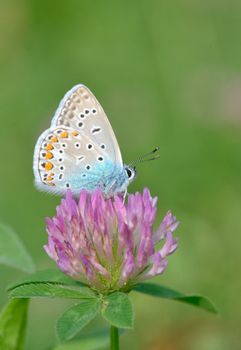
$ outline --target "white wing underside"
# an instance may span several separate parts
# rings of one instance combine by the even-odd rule
[[[34,158],[34,167],[35,181],[38,188],[42,190],[57,193],[63,193],[66,183],[73,174],[82,174],[86,173],[90,182],[104,175],[92,172],[93,165],[99,162],[110,162],[121,167],[123,166],[120,150],[114,133],[106,115],[103,109],[95,97],[86,86],[80,84],[73,87],[63,98],[52,120],[50,129],[46,130],[39,138],[35,147]]]

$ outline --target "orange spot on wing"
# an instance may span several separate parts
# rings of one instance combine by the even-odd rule
[[[51,176],[48,176],[46,180],[48,181],[52,181],[53,180],[53,176],[49,175]]]
[[[65,131],[61,133],[60,136],[62,138],[68,138],[69,135],[68,132]]]
[[[78,136],[80,134],[76,131],[73,131],[72,134],[74,136]]]
[[[51,152],[47,152],[45,158],[48,159],[52,159],[53,158],[53,154]]]
[[[52,169],[53,168],[53,164],[51,162],[47,162],[45,165],[45,170],[48,171]]]
[[[47,144],[46,149],[47,150],[52,150],[54,148],[51,144]]]
[[[53,136],[51,139],[51,143],[55,143],[59,141],[58,140],[57,136]]]

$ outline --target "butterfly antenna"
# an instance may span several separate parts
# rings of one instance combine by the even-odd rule
[[[131,166],[135,166],[137,164],[142,163],[148,161],[156,160],[157,159],[161,157],[159,156],[161,155],[157,154],[154,156],[150,158],[146,158],[150,156],[151,156],[157,152],[160,148],[161,147],[156,147],[156,148],[140,157],[135,161],[130,164]]]

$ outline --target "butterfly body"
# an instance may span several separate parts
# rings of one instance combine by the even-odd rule
[[[79,194],[81,189],[85,189],[91,192],[98,187],[108,196],[112,196],[116,193],[125,192],[129,184],[135,178],[135,170],[131,167],[124,165],[122,159],[118,144],[110,124],[101,106],[92,93],[83,85],[77,85],[65,95],[58,108],[52,120],[51,127],[40,136],[35,147],[34,158],[34,168],[35,182],[37,187],[41,190],[63,195],[69,187],[74,193]]]
[[[110,161],[102,166],[97,164],[93,168],[93,173],[98,175],[89,175],[88,178],[83,180],[83,173],[75,174],[71,177],[70,176],[70,181],[72,185],[71,187],[73,192],[78,192],[80,188],[84,188],[90,192],[94,191],[96,187],[100,188],[107,196],[112,196],[116,193],[121,192],[125,192],[126,189],[129,183],[129,179],[126,173],[125,168],[118,167]]]

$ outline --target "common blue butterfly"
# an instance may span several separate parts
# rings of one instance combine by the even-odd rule
[[[79,194],[81,189],[85,189],[91,192],[98,187],[109,197],[120,192],[126,192],[127,188],[131,181],[135,178],[136,172],[134,167],[123,164],[120,149],[114,133],[106,115],[100,104],[88,88],[81,84],[78,84],[68,91],[60,103],[58,108],[52,120],[50,128],[42,133],[37,142],[34,153],[34,162],[33,166],[36,186],[41,190],[63,195],[69,187],[75,195]]]

